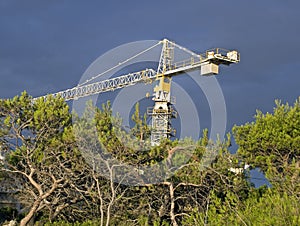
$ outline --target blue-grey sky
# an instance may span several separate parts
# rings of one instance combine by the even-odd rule
[[[229,49],[237,49],[241,54],[241,63],[223,69],[218,78],[226,101],[228,121],[227,125],[228,131],[235,124],[240,124],[253,120],[256,109],[260,109],[264,112],[272,111],[275,99],[281,99],[285,102],[293,103],[299,95],[300,75],[300,45],[299,41],[300,33],[300,2],[296,0],[254,0],[250,1],[240,0],[191,0],[181,1],[169,0],[153,1],[131,0],[126,1],[66,0],[29,0],[25,1],[17,0],[0,0],[0,98],[8,98],[16,95],[26,89],[31,96],[37,96],[62,90],[75,86],[88,66],[99,56],[113,48],[126,43],[141,40],[157,40],[168,38],[194,51],[202,51],[214,47],[221,47]]]

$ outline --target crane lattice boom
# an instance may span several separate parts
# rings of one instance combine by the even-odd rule
[[[78,99],[79,98],[88,96],[109,91],[114,91],[114,90],[133,85],[137,83],[146,82],[144,83],[154,80],[156,77],[156,73],[157,72],[152,69],[147,69],[145,70],[125,75],[101,81],[90,84],[79,86],[69,89],[52,94],[50,95],[56,96],[60,96],[66,100]]]

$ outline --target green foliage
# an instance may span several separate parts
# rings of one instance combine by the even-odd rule
[[[141,141],[139,142],[144,142],[144,141],[149,139],[150,135],[150,129],[148,125],[147,124],[147,115],[145,114],[142,116],[140,115],[139,104],[138,102],[135,107],[135,111],[133,115],[132,116],[132,120],[135,124],[133,128],[131,129],[131,133]]]
[[[5,221],[9,221],[15,219],[18,215],[18,211],[16,209],[9,207],[2,207],[4,208],[0,208],[0,224],[4,223]]]
[[[62,98],[49,96],[45,99],[41,98],[33,101],[31,97],[24,92],[20,97],[0,101],[0,141],[4,149],[9,153],[4,164],[4,170],[7,174],[6,180],[13,178],[18,182],[18,187],[22,188],[16,195],[24,208],[23,212],[37,218],[43,215],[47,215],[50,219],[59,215],[52,210],[66,204],[71,205],[73,201],[72,198],[77,201],[80,198],[74,198],[75,192],[70,188],[67,192],[65,189],[66,185],[70,186],[72,182],[81,171],[82,163],[82,159],[76,150],[74,136],[72,131],[71,118],[68,106]],[[57,199],[57,196],[64,198]],[[34,206],[38,207],[36,211]]]
[[[208,208],[207,216],[201,213],[195,216],[203,221],[205,219],[209,225],[295,225],[299,225],[300,221],[299,212],[299,202],[295,197],[286,195],[286,193],[280,194],[271,189],[263,190],[265,191],[256,190],[252,191],[250,197],[242,202],[238,200],[232,192],[228,192],[225,197],[218,197],[216,194],[212,193],[210,198],[211,202]]]
[[[296,192],[300,195],[300,113],[300,97],[293,106],[276,101],[276,106],[273,113],[269,113],[263,114],[262,112],[258,111],[255,117],[255,121],[241,126],[235,126],[233,130],[236,142],[239,146],[238,152],[244,162],[246,162],[262,170],[273,185],[279,188],[287,189]]]
[[[295,225],[295,226],[300,224],[300,209],[299,200],[295,196],[291,196],[286,193],[281,194],[272,190],[273,189],[268,189],[258,200],[257,197],[250,197],[245,203],[245,208],[241,215],[244,216],[244,221],[250,224],[250,223],[258,225]]]
[[[42,225],[47,226],[99,226],[99,220],[86,220],[88,221],[80,222],[71,223],[63,221],[58,221],[50,223],[46,223]],[[39,226],[39,223],[36,223],[37,226]]]
[[[239,126],[235,126],[233,130],[236,142],[239,146],[238,154],[231,154],[228,150],[231,140],[230,133],[224,141],[213,142],[209,139],[208,130],[204,130],[201,138],[197,142],[187,138],[182,140],[163,140],[160,145],[151,148],[147,142],[151,131],[146,122],[146,115],[140,116],[139,104],[137,104],[132,119],[135,124],[129,133],[122,127],[122,119],[118,116],[113,116],[109,101],[100,109],[93,106],[91,102],[87,104],[86,110],[81,118],[73,113],[74,124],[72,125],[68,106],[62,98],[49,96],[45,99],[39,99],[33,102],[31,97],[25,91],[21,96],[8,100],[0,100],[0,144],[6,150],[11,152],[4,163],[2,185],[7,180],[6,175],[19,180],[23,188],[16,197],[25,205],[24,214],[28,212],[34,201],[39,200],[40,188],[43,192],[51,190],[53,178],[60,182],[48,197],[39,203],[39,208],[35,213],[36,225],[60,225],[64,226],[100,225],[101,217],[103,222],[110,218],[110,225],[171,225],[174,220],[180,225],[299,225],[299,191],[300,105],[298,100],[294,106],[284,105],[277,101],[273,114],[257,112],[254,122]],[[229,168],[241,168],[245,163],[258,167],[265,173],[272,184],[272,188],[263,187],[258,189],[253,188],[249,181],[249,171],[238,173],[231,172]],[[123,183],[127,178],[123,175],[135,175],[121,164],[135,166],[153,166],[152,172],[138,172],[139,178],[137,186],[128,186],[113,180],[120,173]],[[112,177],[107,177],[96,170],[100,167]],[[153,178],[159,178],[156,184],[147,183]],[[113,166],[117,158],[119,166]],[[30,177],[36,184],[28,182]],[[99,157],[103,161],[96,162]]]

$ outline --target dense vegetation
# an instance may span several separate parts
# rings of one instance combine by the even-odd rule
[[[292,106],[277,102],[273,114],[257,112],[254,122],[233,128],[233,134],[238,147],[237,154],[231,154],[228,150],[230,143],[230,134],[225,141],[214,143],[208,139],[208,130],[203,131],[202,138],[195,142],[188,139],[181,141],[163,141],[160,146],[149,149],[146,140],[150,133],[145,117],[140,115],[138,104],[132,120],[136,123],[129,135],[115,125],[122,124],[119,118],[113,117],[109,104],[105,105],[100,109],[88,105],[83,117],[73,116],[77,124],[72,124],[72,115],[63,99],[50,97],[33,101],[29,94],[24,93],[12,99],[0,100],[0,145],[6,156],[0,163],[1,190],[10,190],[15,192],[9,195],[22,205],[18,215],[14,209],[4,208],[0,210],[0,225],[4,220],[15,219],[22,225],[32,224],[41,225],[300,225],[300,99]],[[248,164],[264,173],[272,186],[256,188],[250,182],[250,168],[244,169]],[[129,166],[145,168],[152,167],[151,173],[141,170],[134,173]],[[213,160],[208,157],[211,150],[215,153]],[[131,140],[130,135],[138,138]]]

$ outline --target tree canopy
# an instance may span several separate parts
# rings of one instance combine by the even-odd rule
[[[238,153],[244,161],[260,169],[264,173],[271,183],[271,184],[279,189],[285,190],[293,194],[300,195],[300,101],[300,97],[293,106],[276,101],[276,106],[273,113],[268,113],[264,114],[259,110],[255,116],[255,121],[241,126],[236,126],[232,129],[235,136],[235,140],[239,147],[238,149]]]
[[[47,225],[300,225],[299,200],[300,98],[292,107],[277,101],[273,113],[264,114],[258,111],[253,122],[233,127],[233,134],[238,147],[237,154],[231,154],[228,149],[230,145],[231,134],[223,141],[212,141],[208,139],[209,131],[205,129],[197,142],[189,139],[171,141],[165,139],[159,146],[151,147],[146,143],[152,129],[147,125],[146,115],[140,115],[138,103],[132,118],[134,126],[129,133],[122,129],[122,120],[117,116],[113,116],[109,103],[103,105],[101,109],[88,104],[82,118],[70,112],[68,106],[61,97],[50,97],[34,100],[25,92],[19,96],[6,100],[0,100],[0,145],[5,157],[0,163],[1,181],[0,191],[3,197],[6,190],[21,205],[16,218],[15,211],[2,207],[1,211],[20,221],[21,226],[33,223]],[[250,180],[250,170],[245,168],[245,163],[262,171],[270,181],[272,187],[255,188]],[[144,170],[151,167],[152,171]]]

